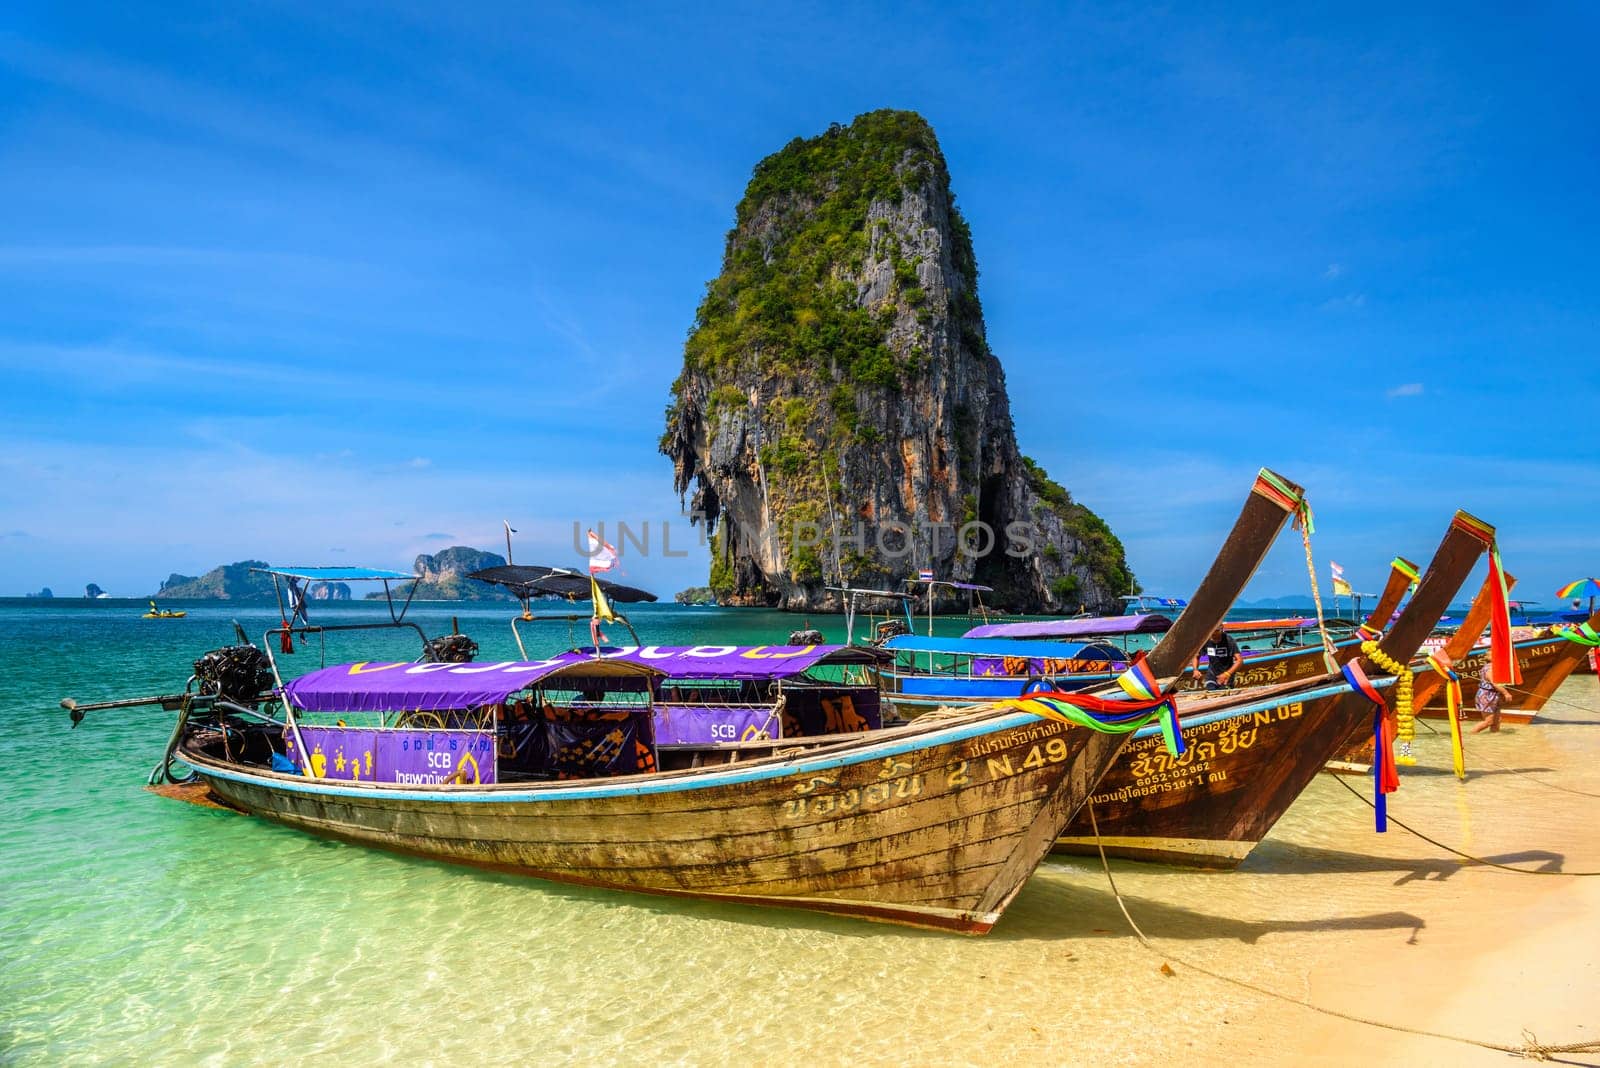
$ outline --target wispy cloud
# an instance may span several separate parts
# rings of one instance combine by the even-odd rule
[[[1421,396],[1424,392],[1424,384],[1417,382],[1401,384],[1387,390],[1385,394],[1388,399]]]
[[[1319,306],[1321,310],[1333,312],[1353,311],[1363,309],[1368,301],[1365,293],[1352,293],[1325,301]]]
[[[1345,269],[1343,265],[1338,263],[1329,263],[1323,273],[1323,277],[1328,280],[1334,280],[1339,278],[1345,273]]]

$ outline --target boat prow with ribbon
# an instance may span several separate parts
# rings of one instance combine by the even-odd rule
[[[1092,853],[1102,847],[1109,856],[1227,869],[1243,860],[1362,722],[1391,739],[1409,727],[1409,710],[1401,700],[1374,720],[1373,708],[1384,709],[1381,691],[1398,684],[1394,669],[1410,660],[1491,540],[1494,531],[1458,512],[1415,595],[1387,634],[1355,644],[1328,645],[1318,657],[1320,670],[1315,677],[1243,690],[1180,695],[1178,707],[1186,749],[1181,757],[1170,756],[1158,731],[1143,727],[1093,793],[1094,818],[1083,812],[1067,827],[1056,846],[1063,853]],[[1385,778],[1385,790],[1393,790],[1392,763]],[[1410,671],[1402,669],[1398,677],[1409,683]]]
[[[1189,607],[1125,685],[1154,695],[1061,716],[991,705],[897,727],[782,738],[782,745],[704,747],[708,760],[663,771],[653,706],[676,668],[645,654],[615,656],[597,648],[545,660],[502,663],[356,663],[326,668],[276,688],[276,700],[259,706],[213,697],[185,704],[169,755],[194,770],[195,787],[229,806],[320,835],[472,865],[618,890],[800,908],[970,933],[990,930],[1135,730],[1158,719],[1172,682],[1236,599],[1302,496],[1300,489],[1264,471]],[[673,660],[733,656],[759,673],[762,663],[806,652],[781,648],[674,652]]]

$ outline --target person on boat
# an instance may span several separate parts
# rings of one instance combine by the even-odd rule
[[[1493,680],[1490,665],[1486,660],[1479,674],[1479,683],[1474,703],[1483,721],[1473,728],[1472,733],[1478,733],[1486,729],[1492,732],[1499,732],[1501,725],[1501,699],[1510,699],[1512,695],[1506,687]]]
[[[1204,671],[1205,688],[1209,690],[1227,687],[1242,663],[1242,655],[1236,641],[1218,623],[1202,651],[1207,661]],[[1196,672],[1200,672],[1199,658],[1197,656],[1194,667]]]

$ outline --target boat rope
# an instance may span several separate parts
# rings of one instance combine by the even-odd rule
[[[1269,999],[1286,1002],[1320,1014],[1375,1028],[1475,1046],[1532,1060],[1548,1061],[1558,1054],[1600,1052],[1600,1040],[1554,1045],[1541,1042],[1533,1032],[1523,1028],[1523,1044],[1513,1046],[1377,1020],[1315,1004],[1307,997],[1298,997],[1218,972],[1177,955],[1166,952],[1154,944],[1132,917],[1112,874],[1098,829],[1094,803],[1091,799],[1086,802],[1102,868],[1119,909],[1141,945],[1163,960],[1163,972],[1170,974],[1169,960],[1217,981],[1243,989]]]
[[[1590,708],[1584,705],[1552,696],[1544,697],[1545,703],[1558,705],[1575,710],[1585,712],[1592,712]],[[1502,684],[1507,691],[1526,697],[1538,697],[1535,692],[1519,685]],[[1462,678],[1477,680],[1481,679],[1481,671],[1464,670],[1459,673]]]
[[[1522,868],[1515,867],[1464,852],[1428,836],[1390,815],[1388,820],[1420,839],[1474,864],[1487,866],[1514,873],[1551,876],[1592,877],[1600,876],[1600,871],[1568,871]],[[1334,780],[1366,804],[1371,805],[1370,801],[1360,792],[1351,787],[1342,777],[1333,776]]]
[[[1512,768],[1493,760],[1478,757],[1482,762],[1502,771],[1516,774],[1536,784],[1554,790],[1579,796],[1591,798],[1600,798],[1600,793],[1581,790],[1546,781],[1534,776],[1525,770]],[[1427,730],[1436,735],[1442,733],[1425,720],[1421,723]],[[1455,729],[1459,730],[1459,720]]]
[[[1314,532],[1313,514],[1308,500],[1302,494],[1294,503],[1293,525],[1301,533],[1309,581],[1316,612],[1318,630],[1322,646],[1326,671],[1331,674],[1339,671],[1334,644],[1327,630],[1313,556],[1311,536]],[[1281,492],[1288,493],[1287,487],[1279,483],[1278,487]],[[1262,478],[1270,478],[1270,472],[1262,471]]]

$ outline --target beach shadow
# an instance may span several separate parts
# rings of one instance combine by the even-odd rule
[[[1445,857],[1419,859],[1386,857],[1318,847],[1269,841],[1259,845],[1239,870],[1254,874],[1323,875],[1333,872],[1368,873],[1398,873],[1393,885],[1399,886],[1416,881],[1442,881],[1461,871],[1486,866],[1468,860]],[[1482,859],[1497,863],[1524,867],[1535,865],[1542,871],[1560,871],[1565,855],[1545,850],[1524,850],[1488,856]]]
[[[1224,939],[1253,944],[1270,935],[1291,933],[1390,930],[1410,931],[1408,942],[1414,942],[1427,923],[1421,916],[1399,910],[1355,915],[1333,915],[1302,919],[1243,920],[1158,899],[1122,893],[1130,914],[1149,938],[1197,941]],[[1124,938],[1133,934],[1108,887],[1081,887],[1057,880],[1034,878],[1028,883],[989,938],[1000,941],[1076,938]]]

